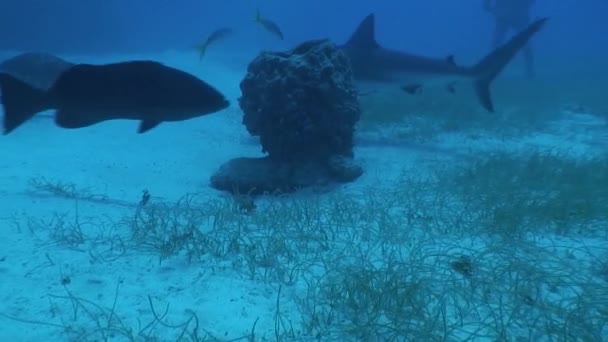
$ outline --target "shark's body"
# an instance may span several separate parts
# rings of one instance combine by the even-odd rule
[[[451,55],[445,58],[433,58],[411,54],[385,48],[379,45],[375,38],[375,22],[374,15],[370,14],[360,24],[347,43],[339,47],[350,59],[355,80],[397,83],[405,91],[409,93],[419,92],[423,87],[432,84],[442,84],[452,93],[454,84],[464,81],[473,82],[476,92],[481,103],[487,111],[494,111],[489,88],[490,84],[522,47],[526,45],[531,37],[542,28],[547,19],[540,19],[534,22],[503,45],[497,48],[480,61],[475,66],[465,66],[457,65]]]

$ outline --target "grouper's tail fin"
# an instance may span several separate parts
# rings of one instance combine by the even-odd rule
[[[475,79],[475,89],[481,104],[489,111],[493,113],[494,109],[489,88],[491,83],[495,78],[521,49],[527,44],[530,38],[542,28],[548,19],[543,18],[535,21],[522,31],[513,37],[503,45],[497,48],[485,57],[472,68],[472,72]]]
[[[6,73],[0,73],[0,94],[2,105],[4,110],[3,127],[3,133],[6,135],[31,118],[38,112],[48,109],[46,101],[46,95],[45,91],[35,88],[24,82]]]

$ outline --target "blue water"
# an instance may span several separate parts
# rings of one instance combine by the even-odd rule
[[[218,26],[232,26],[241,33],[230,44],[235,48],[290,46],[303,40],[318,37],[327,37],[340,41],[348,37],[353,26],[366,14],[374,11],[378,17],[378,32],[382,42],[392,47],[418,51],[425,54],[441,54],[457,52],[466,58],[478,55],[487,50],[491,29],[491,19],[481,8],[481,1],[458,2],[442,0],[420,1],[384,1],[379,6],[356,1],[321,1],[315,0],[291,2],[268,0],[253,1],[249,0],[206,1],[184,0],[178,2],[162,0],[135,0],[127,2],[116,0],[89,2],[74,0],[60,0],[49,2],[30,0],[7,0],[0,3],[0,49],[37,50],[59,53],[102,53],[144,51],[187,48]],[[600,58],[608,53],[605,37],[608,33],[608,27],[605,23],[608,7],[605,0],[571,1],[537,0],[531,16],[551,16],[551,25],[535,43],[539,56],[562,62],[587,57]],[[286,41],[281,45],[256,34],[252,21],[256,6],[267,16],[280,24],[286,35]]]
[[[239,85],[251,60],[262,51],[285,51],[309,39],[328,38],[341,45],[368,13],[376,15],[376,38],[382,46],[440,59],[453,54],[457,64],[471,65],[491,51],[494,21],[478,1],[449,0],[307,1],[245,0],[0,0],[0,61],[22,52],[47,52],[74,62],[101,63],[148,58],[191,73],[218,88],[233,104],[226,110],[189,121],[165,123],[140,136],[135,121],[115,120],[76,130],[56,128],[48,110],[0,140],[0,341],[463,341],[608,341],[608,163],[608,42],[608,0],[535,0],[529,18],[549,17],[549,23],[530,41],[535,57],[536,79],[525,79],[523,57],[518,54],[492,86],[497,113],[483,112],[471,91],[458,87],[453,95],[442,89],[408,97],[397,88],[376,84],[360,99],[364,116],[356,130],[354,154],[366,172],[353,183],[255,199],[256,209],[243,197],[211,189],[209,178],[230,158],[264,156],[258,141],[243,127]],[[234,34],[210,45],[204,60],[199,61],[196,47],[213,31],[228,26]],[[279,26],[286,39],[281,40],[254,21],[256,10]],[[142,205],[144,190],[150,190],[150,203]]]

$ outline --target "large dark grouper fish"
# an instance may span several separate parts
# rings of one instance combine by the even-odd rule
[[[37,89],[6,73],[0,73],[0,88],[2,92],[2,104],[4,108],[4,134],[8,134],[37,113],[46,110],[55,109],[55,123],[62,128],[80,128],[90,126],[106,120],[119,119],[140,120],[139,134],[148,131],[164,121],[182,121],[218,111],[228,107],[229,103],[221,93],[210,85],[190,74],[152,61],[132,61],[103,65],[77,64],[63,72],[48,90]]]
[[[490,112],[494,111],[489,88],[491,83],[517,53],[521,49],[527,44],[531,37],[543,27],[547,19],[540,19],[535,21],[504,44],[495,49],[473,66],[462,66],[455,63],[453,56],[449,56],[445,58],[432,58],[384,48],[376,42],[374,14],[369,14],[360,24],[347,43],[340,47],[350,59],[355,79],[366,81],[374,81],[396,83],[405,91],[412,94],[421,91],[422,87],[432,84],[440,84],[446,87],[450,92],[454,92],[454,84],[463,81],[472,81],[479,100],[484,108]]]

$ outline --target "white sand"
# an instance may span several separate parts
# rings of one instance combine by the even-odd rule
[[[97,260],[91,256],[88,243],[75,249],[56,244],[49,236],[55,214],[66,214],[69,222],[77,209],[80,222],[97,222],[105,217],[116,219],[134,212],[133,208],[33,195],[28,183],[32,178],[43,177],[49,181],[69,183],[126,203],[138,203],[142,189],[148,189],[155,198],[173,202],[189,192],[213,199],[228,197],[209,187],[209,176],[225,161],[238,156],[261,156],[261,151],[242,125],[237,99],[240,94],[238,84],[244,76],[245,65],[235,69],[212,54],[200,65],[194,53],[170,52],[159,56],[145,56],[193,73],[216,86],[227,95],[232,104],[226,111],[184,122],[164,123],[143,136],[136,133],[138,123],[131,121],[107,122],[79,130],[65,130],[54,126],[49,118],[33,119],[7,136],[0,137],[0,225],[2,232],[0,245],[0,315],[0,340],[5,341],[60,341],[68,339],[61,326],[88,329],[92,336],[82,335],[82,340],[102,336],[91,317],[81,308],[74,319],[73,301],[65,298],[68,289],[73,296],[91,301],[110,312],[117,293],[115,313],[137,335],[139,318],[143,326],[153,321],[148,300],[149,295],[160,315],[170,303],[167,321],[173,324],[184,322],[195,311],[199,321],[199,334],[201,338],[207,333],[228,340],[248,335],[256,321],[255,332],[257,337],[273,340],[275,336],[275,313],[279,284],[248,277],[241,272],[234,271],[230,261],[220,261],[209,258],[191,263],[179,256],[166,259],[160,265],[158,256],[132,252],[112,260]],[[573,114],[556,129],[540,134],[504,141],[484,137],[473,139],[460,135],[445,135],[432,144],[383,146],[369,142],[356,148],[356,157],[364,163],[366,172],[356,183],[340,187],[337,192],[355,193],[369,187],[387,188],[394,184],[404,169],[419,170],[457,160],[465,152],[497,149],[514,151],[531,148],[550,149],[579,154],[606,146],[606,133],[602,122],[589,115]],[[295,294],[303,294],[302,288],[282,286],[280,310],[297,324]],[[606,241],[563,239],[558,244],[578,249],[581,245],[599,246]],[[137,58],[142,56],[118,56],[101,59],[78,56],[65,56],[71,60],[99,62]],[[154,332],[163,341],[172,341],[181,330],[158,327]],[[554,245],[554,240],[547,236],[538,245]],[[90,307],[91,315],[99,318],[97,309]],[[69,284],[60,284],[63,277],[69,277]],[[473,240],[471,248],[480,245]]]

